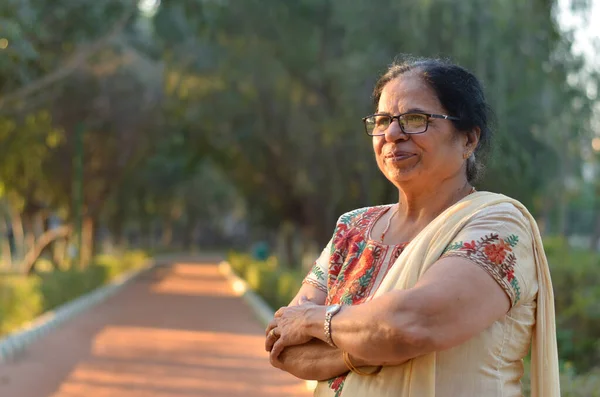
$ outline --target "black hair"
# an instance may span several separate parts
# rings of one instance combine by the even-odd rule
[[[443,107],[447,110],[449,115],[459,117],[457,121],[452,121],[458,131],[466,133],[478,126],[481,132],[478,145],[474,152],[474,156],[467,161],[467,179],[471,183],[481,177],[485,167],[485,162],[489,154],[493,132],[490,126],[492,115],[491,109],[487,103],[481,83],[473,74],[464,68],[446,60],[427,58],[404,58],[399,61],[395,61],[379,79],[376,84],[373,93],[373,98],[376,109],[383,90],[387,83],[408,72],[415,72],[433,89]]]

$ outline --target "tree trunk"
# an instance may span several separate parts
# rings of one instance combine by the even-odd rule
[[[65,264],[68,253],[67,250],[68,245],[68,241],[65,237],[64,239],[57,239],[51,243],[52,247],[52,259],[57,268],[61,270],[65,270]]]
[[[94,230],[95,223],[94,219],[89,215],[84,217],[83,221],[82,234],[82,244],[80,256],[80,264],[81,268],[85,268],[91,261],[93,255],[94,249],[94,236],[95,228]]]
[[[62,226],[46,232],[41,236],[37,240],[34,246],[30,251],[28,251],[19,267],[25,274],[31,274],[35,272],[35,264],[44,250],[56,239],[64,238],[71,233],[71,226]]]
[[[1,255],[0,259],[7,270],[12,268],[11,252],[9,230],[9,226],[7,222],[5,217],[0,213],[0,245]]]
[[[117,214],[112,217],[109,224],[111,240],[112,240],[114,247],[118,250],[126,249],[125,248],[127,244],[126,237],[124,231],[124,223],[123,219]]]
[[[297,263],[296,258],[294,246],[295,242],[294,236],[295,228],[294,224],[290,221],[284,221],[281,226],[279,231],[278,246],[278,256],[282,265],[289,268],[294,268]],[[298,268],[300,265],[298,263]]]
[[[170,246],[172,244],[173,238],[173,223],[172,219],[169,217],[163,221],[162,226],[162,232],[160,245],[165,248]]]
[[[19,211],[13,210],[11,214],[11,221],[12,237],[14,244],[14,248],[12,251],[13,257],[17,261],[21,261],[24,255],[25,249],[25,237],[22,219],[21,215]]]
[[[183,248],[186,250],[190,250],[192,245],[193,239],[193,234],[195,223],[194,218],[193,220],[189,215],[184,224],[183,231],[182,241],[183,243]]]
[[[591,237],[590,244],[590,249],[595,252],[599,250],[600,242],[600,183],[597,183],[595,191],[596,190],[594,206],[595,226]]]

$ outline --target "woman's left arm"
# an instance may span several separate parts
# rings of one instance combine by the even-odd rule
[[[331,335],[336,346],[364,364],[373,365],[394,365],[430,352],[444,350],[460,344],[483,331],[508,312],[511,303],[508,295],[489,273],[469,260],[461,257],[443,257],[431,267],[413,288],[388,292],[366,303],[354,306],[346,306],[331,320]],[[313,305],[309,307],[282,308],[276,314],[276,325],[280,336],[271,350],[271,355],[276,358],[285,347],[306,342],[313,337],[326,341],[324,332],[325,306]]]

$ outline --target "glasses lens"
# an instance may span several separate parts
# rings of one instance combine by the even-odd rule
[[[405,114],[400,119],[401,125],[403,129],[406,133],[417,133],[424,132],[427,128],[427,116],[420,114]]]
[[[389,116],[381,115],[373,115],[375,116],[370,116],[365,119],[365,123],[368,133],[373,135],[384,134],[386,129],[389,127],[391,119]]]

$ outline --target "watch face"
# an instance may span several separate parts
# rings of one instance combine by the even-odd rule
[[[341,307],[342,306],[338,304],[334,304],[334,305],[329,306],[326,312],[328,313],[326,314],[335,314]]]

